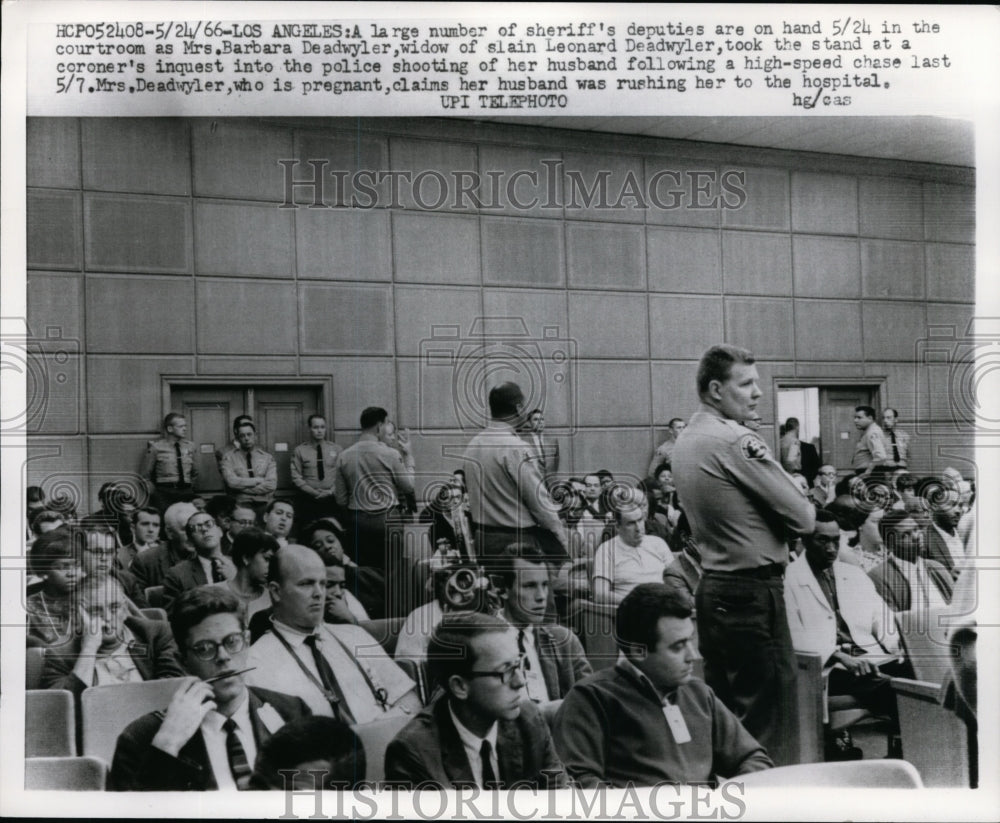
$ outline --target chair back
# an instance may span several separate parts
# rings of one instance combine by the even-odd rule
[[[25,666],[26,670],[26,689],[30,690],[42,688],[42,674],[44,667],[44,660],[47,649],[43,646],[27,647],[26,652]]]
[[[616,608],[611,605],[600,605],[588,600],[580,600],[575,603],[570,618],[570,624],[579,636],[587,657],[595,671],[613,666],[618,658],[615,623]]]
[[[168,622],[168,615],[166,609],[155,607],[151,607],[149,608],[141,609],[140,612],[145,619],[150,620]]]
[[[893,759],[889,760],[868,760],[802,764],[780,767],[741,775],[733,780],[751,788],[786,787],[791,788],[812,787],[868,788],[891,789],[915,789],[924,787],[921,778],[913,765],[905,761]]]
[[[35,757],[25,759],[25,790],[31,790],[103,791],[107,782],[108,765],[98,757]]]
[[[29,690],[25,692],[25,757],[71,757],[77,755],[75,704],[73,693],[67,690]]]
[[[148,712],[165,709],[179,686],[186,678],[170,678],[166,679],[98,686],[85,689],[81,697],[82,729],[82,746],[84,755],[98,757],[111,764],[118,737],[127,725]]]
[[[936,609],[916,609],[896,613],[895,617],[906,656],[912,666],[917,680],[932,683],[940,684],[950,672],[950,647],[948,641],[949,623],[948,616],[954,616],[954,610],[947,607]]]
[[[164,589],[164,585],[146,587],[145,592],[146,600],[151,608],[162,608],[165,606]]]
[[[385,753],[389,744],[395,737],[413,718],[407,715],[401,715],[372,723],[353,726],[353,730],[360,739],[365,751],[366,767],[365,781],[382,781],[385,777]]]
[[[823,660],[819,654],[803,652],[796,652],[797,677],[796,688],[795,738],[798,742],[797,763],[809,763],[822,762],[824,758],[824,734],[823,727],[826,717],[826,706],[825,683],[823,673]]]
[[[405,617],[396,617],[372,620],[360,622],[359,625],[369,633],[382,647],[390,657],[394,656],[399,634],[405,621]]]
[[[893,677],[892,684],[896,697],[903,755],[917,769],[927,787],[970,788],[971,766],[977,756],[974,736],[970,735],[965,723],[952,712],[940,705],[941,685]]]

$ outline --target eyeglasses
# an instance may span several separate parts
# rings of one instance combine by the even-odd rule
[[[245,519],[241,520],[233,519],[231,522],[234,524],[246,527],[254,526],[256,523],[256,519]]]
[[[247,637],[246,632],[238,632],[226,636],[220,643],[212,640],[202,640],[187,647],[193,653],[196,658],[207,661],[216,658],[220,646],[224,647],[228,653],[235,654],[243,650],[247,645]]]
[[[197,523],[192,525],[191,528],[198,531],[206,531],[210,530],[216,526],[214,520],[210,520]]]
[[[485,672],[479,671],[472,671],[467,673],[467,677],[497,677],[503,685],[509,685],[516,672],[522,679],[524,676],[526,661],[526,656],[521,655],[516,662],[511,662],[505,665],[498,670]]]
[[[111,556],[115,554],[117,550],[114,548],[85,546],[85,552],[99,556]]]

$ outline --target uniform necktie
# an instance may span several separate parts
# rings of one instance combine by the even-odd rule
[[[239,790],[246,789],[252,771],[244,748],[236,732],[238,726],[232,718],[227,718],[222,728],[226,733],[226,748],[231,772]]]
[[[304,642],[310,649],[327,699],[332,707],[335,719],[340,719],[341,715],[340,705],[342,697],[336,678],[329,663],[317,645],[318,636],[313,634],[306,637]]]
[[[897,444],[896,435],[894,430],[890,430],[890,436],[893,453],[893,458],[894,462],[898,464],[900,461],[900,456]]]
[[[222,562],[219,558],[212,558],[210,562],[212,574],[212,581],[215,583],[224,582],[226,578]]]
[[[185,482],[181,448],[179,441],[175,441],[174,447],[176,458],[176,462],[178,477],[178,483],[182,486]]]
[[[252,456],[250,452],[246,452],[245,455],[247,468],[249,477],[255,477],[254,473],[252,461]]]
[[[480,751],[482,766],[482,783],[484,789],[497,785],[497,778],[494,772],[491,760],[491,754],[492,748],[489,740],[483,740]]]
[[[321,443],[317,443],[316,449],[317,455],[317,465],[318,479],[322,482],[325,478],[325,470]]]

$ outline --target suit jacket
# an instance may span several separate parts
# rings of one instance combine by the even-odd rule
[[[163,595],[165,607],[169,610],[174,599],[184,591],[206,585],[212,582],[207,576],[198,556],[192,556],[172,566],[165,575],[163,582],[164,590]],[[227,579],[231,579],[236,573],[231,561],[223,557],[223,566],[228,569],[227,574]]]
[[[819,455],[816,448],[810,443],[801,440],[800,444],[801,452],[801,472],[807,479],[811,488],[814,482],[821,464]]]
[[[927,528],[927,538],[926,560],[934,561],[944,567],[954,580],[959,576],[961,569],[957,567],[945,540],[935,527],[932,525]]]
[[[472,557],[461,536],[442,511],[433,511],[430,527],[428,533],[432,549],[436,548],[436,540],[443,538],[448,539],[455,548],[464,556]],[[457,513],[458,517],[464,518],[467,528],[467,534],[471,537],[473,533],[472,523],[467,512],[462,508]]]
[[[788,566],[785,577],[784,592],[787,618],[794,650],[819,653],[825,663],[837,648],[837,623],[835,613],[826,598],[804,554]],[[888,615],[886,605],[877,593],[872,582],[860,568],[835,560],[833,570],[840,613],[847,625],[854,643],[868,652],[899,654],[899,639],[895,632],[895,623]]]
[[[879,595],[893,612],[910,611],[912,600],[909,582],[896,564],[889,559],[874,568],[868,573]],[[934,560],[924,559],[928,576],[937,587],[946,602],[951,602],[954,582],[952,576],[944,566]]]
[[[186,558],[175,551],[169,542],[161,542],[156,548],[137,554],[130,565],[129,570],[143,589],[154,586],[162,585],[167,572],[175,565]]]
[[[592,668],[576,635],[564,626],[553,624],[543,624],[535,627],[535,642],[543,677],[549,697],[553,700],[564,698],[575,683],[592,673]]]
[[[474,779],[462,742],[452,721],[448,707],[449,695],[443,694],[416,716],[390,743],[386,751],[385,762],[386,780],[400,782],[412,787],[428,781],[449,790],[457,783],[474,784]],[[516,720],[499,720],[496,751],[499,768],[498,779],[504,788],[510,788],[513,783],[523,781],[540,789],[564,788],[567,784],[564,768],[556,754],[547,723],[531,701],[526,699]]]
[[[150,745],[163,722],[164,712],[151,712],[130,723],[119,736],[111,768],[109,789],[120,791],[161,791],[216,790],[218,786],[212,770],[202,734],[199,728],[175,757]],[[258,752],[272,733],[258,716],[262,707],[269,704],[285,722],[311,714],[308,708],[299,698],[249,686],[249,710]]]
[[[161,679],[186,676],[180,663],[178,648],[172,636],[168,625],[160,621],[151,621],[135,617],[125,619],[125,625],[132,633],[136,641],[128,651],[143,680]],[[80,652],[81,639],[76,637],[64,646],[51,647],[46,655],[42,676],[42,687],[50,689],[64,689],[79,695],[93,683],[85,683],[72,673]]]
[[[663,576],[664,583],[669,584],[673,582],[694,597],[703,572],[685,552],[675,555],[674,561],[664,569]]]

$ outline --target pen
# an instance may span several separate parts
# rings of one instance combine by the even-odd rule
[[[245,669],[232,672],[226,672],[206,679],[202,682],[208,683],[212,683],[216,681],[230,677],[233,677],[253,670],[257,667],[250,667]]]

